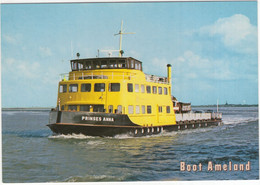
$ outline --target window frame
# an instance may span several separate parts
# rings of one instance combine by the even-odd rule
[[[152,114],[152,106],[151,105],[147,105],[147,106],[146,110],[147,114]]]
[[[68,111],[77,111],[78,110],[78,106],[76,105],[68,105]],[[77,108],[75,109],[70,109],[72,108]]]
[[[146,112],[145,105],[140,106],[142,107],[142,114],[145,114]]]
[[[135,92],[139,92],[139,84],[135,84]]]
[[[134,114],[134,106],[132,105],[128,105],[128,114]]]
[[[82,83],[81,86],[81,92],[91,92],[92,85],[90,84],[92,83]],[[90,85],[89,91],[83,91],[83,85]]]
[[[74,93],[78,92],[78,84],[69,84],[69,93]],[[76,87],[76,91],[73,91],[73,87]]]
[[[157,94],[157,86],[152,86],[152,90],[153,94]]]
[[[151,94],[151,86],[150,85],[146,85],[146,92],[147,94]],[[148,90],[149,88],[149,92]]]
[[[166,106],[166,113],[171,113],[171,110],[170,106]]]
[[[90,112],[90,105],[80,105],[79,108],[80,106],[80,111],[83,111]],[[83,107],[88,107],[87,110],[83,110]]]
[[[164,95],[168,95],[168,88],[166,87],[164,87]]]
[[[160,95],[164,94],[163,93],[162,87],[158,87],[158,94]]]
[[[109,92],[116,92],[120,92],[121,84],[119,83],[109,83]],[[112,91],[112,86],[116,84],[120,86],[116,87],[116,88],[120,87],[119,88],[118,90],[114,90]]]
[[[158,106],[158,112],[161,113],[163,112],[163,107],[162,106]]]
[[[141,106],[137,105],[136,104],[135,111],[136,114],[140,114],[140,107]]]
[[[94,92],[106,92],[105,91],[105,83],[96,83],[94,85]],[[103,84],[104,86],[102,89],[102,87],[97,87],[97,85],[102,85]],[[99,90],[97,90],[97,88],[101,89]],[[101,90],[103,89],[103,91]]]
[[[127,91],[129,92],[133,92],[133,83],[128,83],[127,86]],[[130,88],[131,86],[131,90]]]
[[[66,93],[67,92],[67,84],[60,84],[59,89],[59,93]],[[61,92],[61,88],[62,86],[62,90]],[[64,88],[65,86],[66,88]],[[64,92],[64,90],[65,90],[65,91]]]

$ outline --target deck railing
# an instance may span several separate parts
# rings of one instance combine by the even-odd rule
[[[177,113],[176,116],[176,121],[185,121],[200,120],[204,120],[217,119],[221,119],[222,117],[222,113],[214,113],[216,112],[210,113],[195,113],[189,112],[191,113]]]
[[[96,74],[98,73],[87,73],[81,72],[83,73],[71,73],[73,74],[66,73],[60,74],[60,81],[75,80],[95,79],[118,79],[129,80],[133,79],[137,77],[136,74],[132,73],[117,73],[111,72],[111,74],[104,74],[103,72]],[[158,76],[145,74],[145,78],[147,82],[151,82],[164,84],[168,84],[168,82],[167,77],[160,77]]]
[[[163,77],[154,75],[145,74],[146,81],[151,82],[160,83],[164,84],[168,84],[168,80],[167,77]]]
[[[109,75],[101,73],[99,74],[95,73],[87,74],[83,72],[78,74],[72,73],[73,74],[66,73],[60,74],[60,81],[73,80],[77,80],[94,79],[117,79],[130,80],[136,77],[136,75],[135,74],[123,73],[120,74],[114,73],[113,72]]]

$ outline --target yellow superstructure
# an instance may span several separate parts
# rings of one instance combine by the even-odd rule
[[[126,114],[133,123],[142,126],[159,126],[176,124],[175,116],[172,105],[171,96],[171,66],[167,65],[168,77],[160,77],[153,75],[147,75],[142,70],[142,62],[130,57],[111,57],[107,58],[77,59],[71,61],[71,65],[72,71],[59,82],[57,106],[58,110],[65,111],[101,112],[109,114]]]

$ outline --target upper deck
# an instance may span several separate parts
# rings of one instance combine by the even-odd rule
[[[133,79],[136,73],[123,72],[121,71],[122,69],[133,70],[137,70],[143,72],[142,62],[138,60],[131,57],[108,57],[104,58],[95,58],[75,59],[70,61],[71,65],[71,70],[72,74],[61,74],[61,80],[67,79],[73,80],[96,79],[112,79],[116,78],[127,79]],[[163,77],[154,75],[144,74],[147,82],[153,82],[157,83],[168,84],[168,82],[167,77]],[[111,70],[111,74],[106,73],[103,73],[103,69],[104,71]],[[93,71],[89,74],[88,71]],[[92,73],[95,72],[95,74]],[[97,72],[94,71],[99,71]],[[77,74],[74,73],[76,72]]]
[[[142,62],[139,61],[131,57],[110,57],[106,58],[97,58],[79,59],[71,60],[71,70],[74,71],[93,70],[99,69],[97,70],[104,69],[133,69],[142,71]]]

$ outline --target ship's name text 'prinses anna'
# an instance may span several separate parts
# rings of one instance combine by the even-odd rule
[[[82,116],[82,120],[89,121],[101,121],[114,122],[114,118],[112,117],[94,117],[86,116]]]

